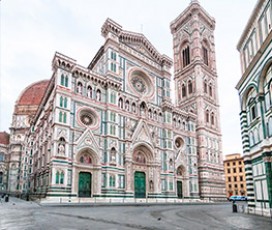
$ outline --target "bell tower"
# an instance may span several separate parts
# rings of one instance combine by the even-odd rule
[[[175,20],[171,22],[170,26],[173,37],[174,65],[174,73],[176,100],[176,105],[181,109],[197,115],[197,126],[196,130],[197,136],[197,147],[199,180],[200,196],[207,199],[220,199],[225,197],[225,186],[223,166],[221,137],[219,108],[216,65],[215,54],[214,38],[215,20],[202,8],[197,0],[192,0],[189,5]]]

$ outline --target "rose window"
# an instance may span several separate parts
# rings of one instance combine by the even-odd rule
[[[149,76],[144,72],[140,70],[135,70],[131,72],[129,76],[129,80],[128,82],[132,91],[141,96],[151,97],[154,93],[154,84]]]
[[[98,117],[94,110],[88,109],[84,109],[79,112],[79,120],[82,125],[90,127],[95,126],[98,124]]]
[[[140,93],[142,93],[146,92],[146,88],[147,88],[144,82],[139,78],[135,77],[136,78],[132,79],[132,84],[133,86],[136,90],[137,91]]]

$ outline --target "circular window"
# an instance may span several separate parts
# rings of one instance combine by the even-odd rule
[[[94,111],[90,109],[82,109],[79,113],[79,117],[80,123],[84,125],[85,126],[92,127],[96,126],[99,122],[98,121],[98,117],[95,111]]]
[[[141,96],[145,96],[150,97],[154,94],[154,87],[153,83],[151,79],[147,74],[140,70],[134,70],[130,71],[129,78],[129,84],[132,91]]]
[[[181,137],[177,137],[175,140],[175,147],[179,149],[183,147],[184,145],[184,141]]]
[[[140,93],[144,93],[146,92],[146,88],[147,88],[145,84],[142,79],[141,79],[138,77],[134,77],[131,82],[132,82],[132,84],[136,91],[138,91]]]
[[[93,120],[91,116],[92,115],[88,113],[84,113],[80,115],[81,122],[86,125],[89,126],[93,124]]]

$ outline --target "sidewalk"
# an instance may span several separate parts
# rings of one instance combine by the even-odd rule
[[[17,206],[22,207],[35,207],[39,206],[39,204],[35,202],[31,201],[26,201],[15,197],[11,197],[10,195],[9,200],[9,202],[5,202],[5,199],[2,198],[0,202],[0,208],[7,207],[19,207]]]

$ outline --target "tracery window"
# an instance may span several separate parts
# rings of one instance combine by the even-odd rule
[[[185,67],[190,64],[190,49],[188,45],[187,47],[182,50],[182,57],[183,63],[183,67]]]

